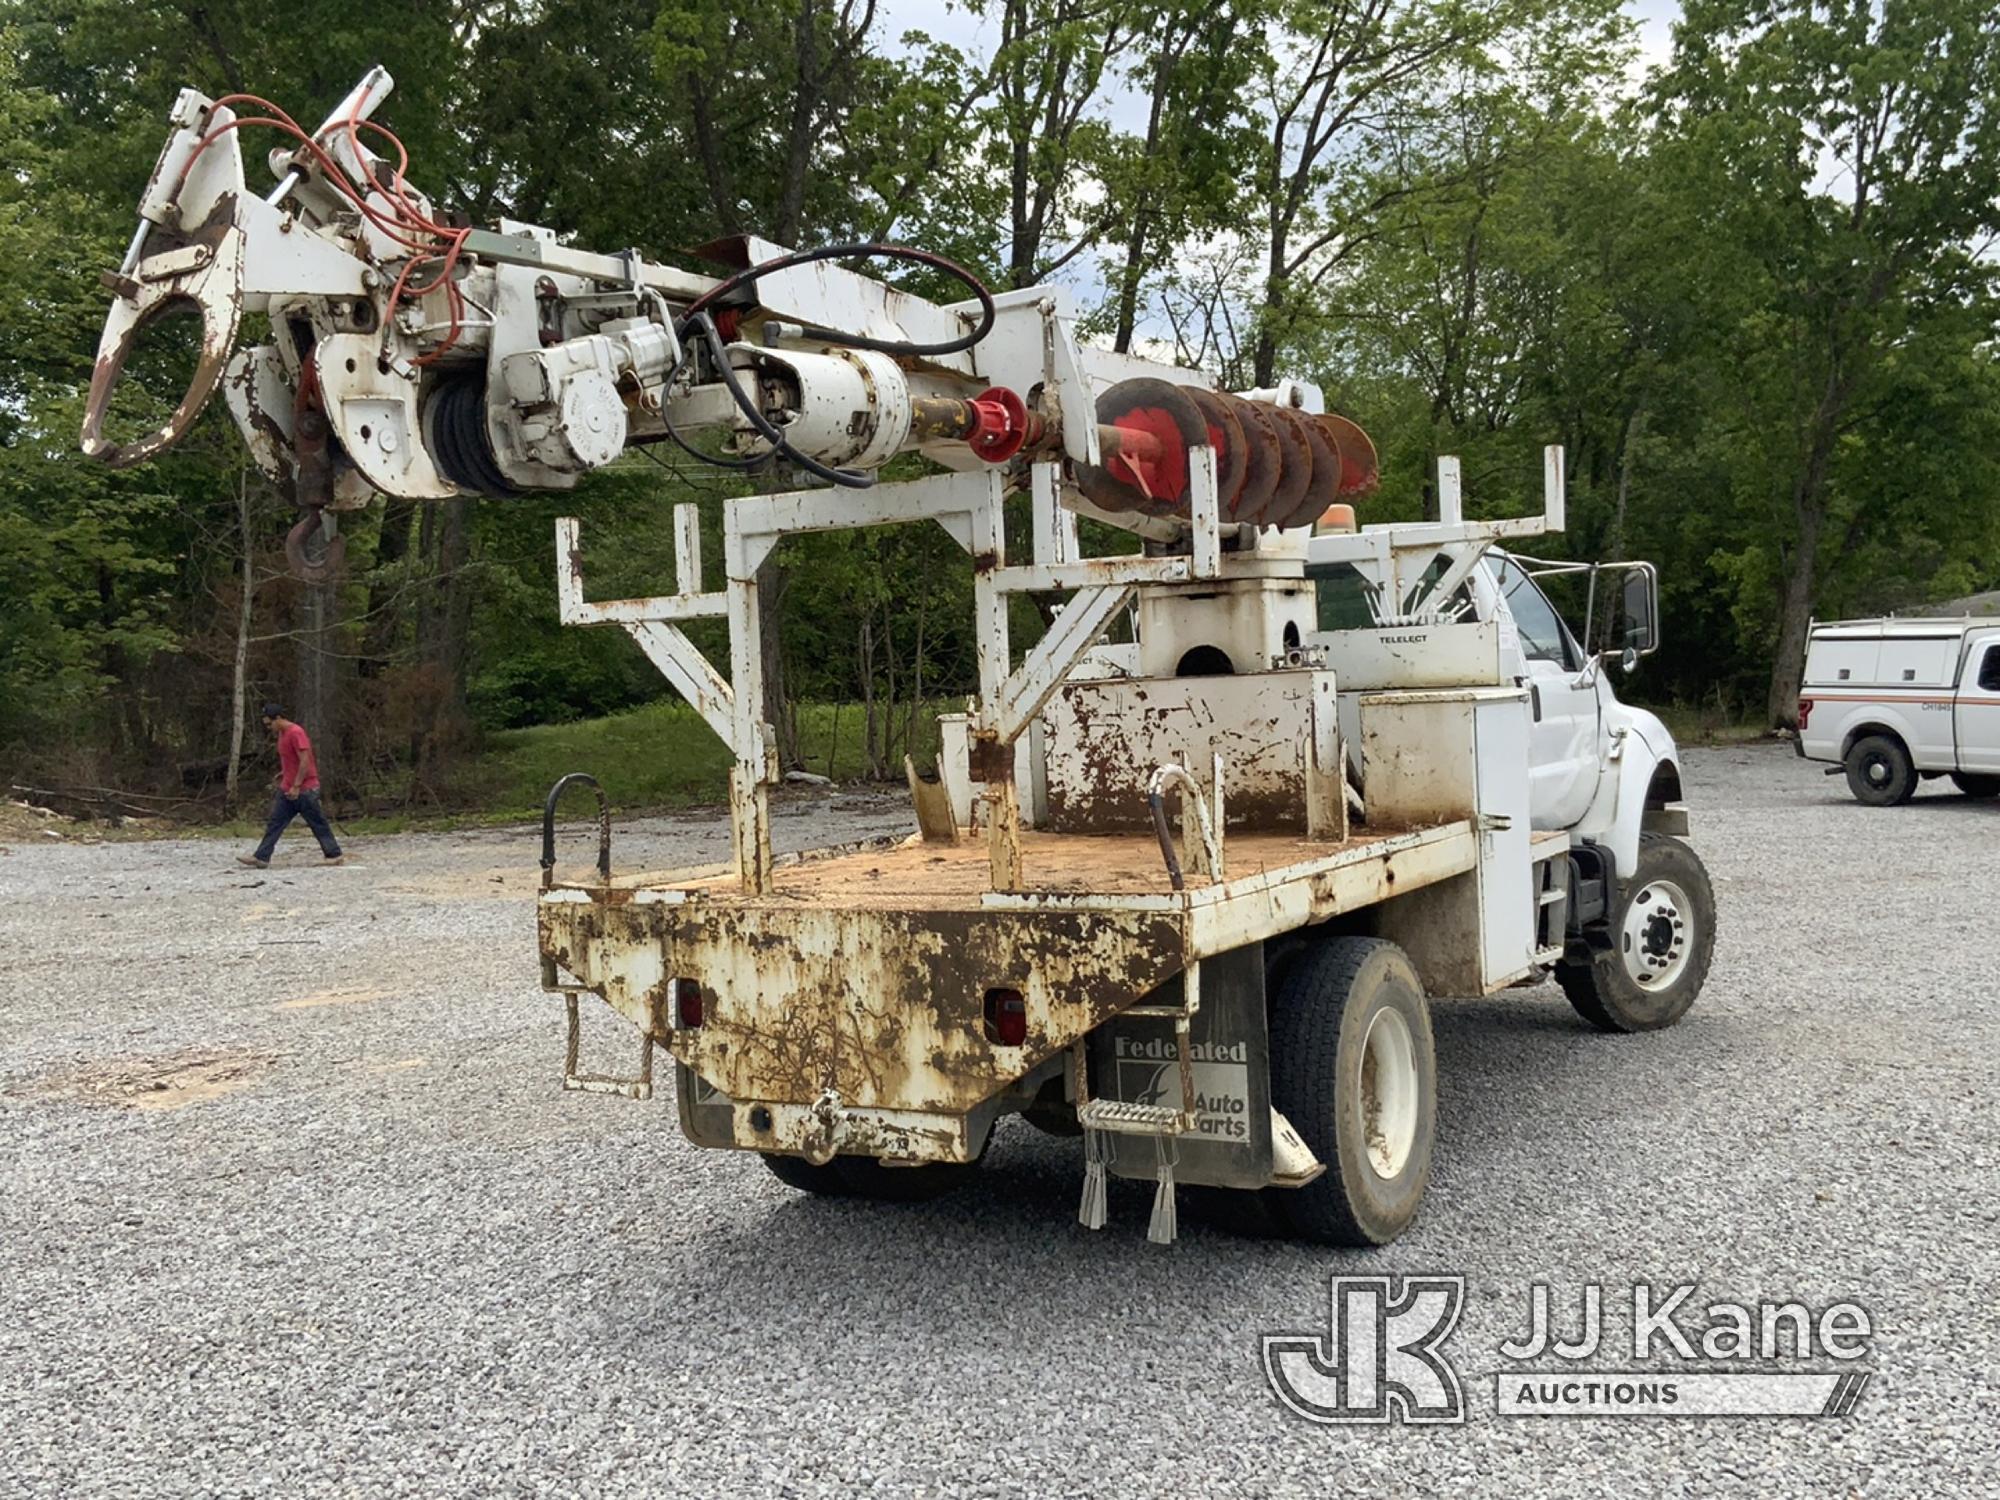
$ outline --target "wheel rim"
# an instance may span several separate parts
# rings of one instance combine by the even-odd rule
[[[1687,966],[1694,939],[1692,904],[1678,883],[1656,879],[1639,888],[1628,905],[1622,929],[1621,954],[1627,975],[1640,987],[1650,990],[1664,989],[1678,979]]]
[[[1873,755],[1866,759],[1863,769],[1864,777],[1872,787],[1879,788],[1886,786],[1891,778],[1891,771],[1885,756]]]
[[[1395,1179],[1406,1166],[1415,1143],[1419,1090],[1415,1043],[1408,1024],[1399,1012],[1384,1008],[1372,1018],[1363,1045],[1360,1093],[1367,1162],[1372,1171],[1383,1180]]]

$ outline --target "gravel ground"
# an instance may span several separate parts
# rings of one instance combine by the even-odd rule
[[[1188,1216],[1171,1251],[1144,1242],[1148,1192],[1114,1183],[1111,1228],[1093,1237],[1074,1224],[1080,1152],[1010,1121],[974,1189],[918,1209],[795,1196],[745,1156],[696,1152],[679,1137],[672,1106],[560,1093],[560,1003],[538,993],[532,940],[533,834],[503,831],[358,840],[349,866],[327,871],[296,828],[269,872],[239,870],[216,842],[17,846],[0,858],[0,1494],[1232,1494],[1995,1494],[1994,1399],[2000,1365],[1992,944],[2000,809],[1931,790],[1905,809],[1870,811],[1785,752],[1761,747],[1689,753],[1689,796],[1721,904],[1721,947],[1705,996],[1676,1030],[1612,1039],[1586,1031],[1552,987],[1434,1007],[1442,1076],[1440,1155],[1420,1222],[1389,1250],[1343,1254],[1244,1237]],[[1520,1330],[1535,1281],[1570,1308],[1587,1281],[1626,1307],[1632,1283],[1700,1281],[1704,1296],[1861,1302],[1875,1317],[1874,1384],[1848,1419],[1569,1421],[1494,1416],[1495,1345]],[[1462,1273],[1468,1306],[1448,1348],[1468,1380],[1468,1422],[1447,1429],[1312,1427],[1281,1409],[1260,1373],[1260,1333],[1325,1328],[1328,1275]],[[691,816],[620,829],[620,867],[723,857],[727,827]],[[779,825],[795,844],[898,827],[894,803],[825,795],[790,804]],[[600,1011],[598,1064],[629,1036]]]

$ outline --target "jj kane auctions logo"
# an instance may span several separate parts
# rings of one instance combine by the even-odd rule
[[[1581,1289],[1572,1337],[1558,1329],[1550,1287],[1532,1286],[1524,1332],[1497,1345],[1500,1359],[1525,1368],[1501,1369],[1495,1376],[1495,1411],[1501,1416],[1845,1416],[1854,1410],[1873,1373],[1852,1366],[1869,1354],[1874,1326],[1865,1308],[1841,1301],[1816,1312],[1802,1302],[1750,1303],[1720,1301],[1697,1306],[1693,1282],[1660,1289],[1642,1283],[1629,1291],[1631,1369],[1602,1369],[1594,1361],[1619,1355],[1606,1338],[1604,1288],[1592,1283]],[[1464,1386],[1445,1348],[1464,1306],[1464,1278],[1455,1276],[1332,1277],[1328,1326],[1324,1333],[1265,1335],[1261,1345],[1265,1374],[1280,1402],[1315,1423],[1459,1424],[1465,1420]],[[1688,1370],[1664,1361],[1735,1361],[1735,1368]],[[1835,1366],[1814,1371],[1787,1367],[1806,1363]]]

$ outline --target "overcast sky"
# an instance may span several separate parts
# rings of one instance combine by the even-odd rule
[[[920,31],[976,54],[989,49],[999,21],[991,16],[983,19],[970,13],[963,4],[941,3],[937,0],[878,0],[883,35],[894,40],[911,31]],[[1680,16],[1680,0],[1624,0],[1625,8],[1637,21],[1642,67],[1664,61],[1670,48],[1670,26]],[[1119,101],[1113,101],[1112,118],[1119,118]],[[899,50],[891,40],[888,50]]]
[[[968,11],[964,4],[938,0],[877,0],[882,49],[892,54],[902,51],[900,40],[905,33],[920,32],[977,56],[990,52],[1000,24],[996,16],[981,17]],[[1666,61],[1671,49],[1670,27],[1681,15],[1680,0],[1624,0],[1625,7],[1636,23],[1639,55],[1635,63],[1638,73]],[[1134,131],[1144,130],[1146,103],[1136,92],[1126,87],[1107,95],[1102,112],[1119,127]],[[1095,257],[1086,256],[1074,262],[1054,279],[1074,285],[1086,305],[1104,295]],[[1165,332],[1151,308],[1140,316],[1141,342]],[[1171,359],[1172,351],[1162,346],[1159,357]]]

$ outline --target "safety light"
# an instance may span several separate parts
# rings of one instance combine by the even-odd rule
[[[1025,1043],[1027,1034],[1026,1000],[1019,990],[1008,988],[994,988],[986,991],[984,1007],[985,1029],[988,1040],[1000,1046],[1019,1047]]]
[[[704,1023],[704,994],[698,981],[688,978],[677,978],[672,981],[671,988],[677,1027],[683,1030],[699,1029]]]

